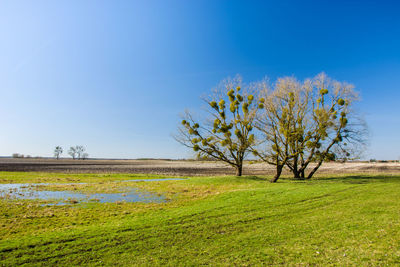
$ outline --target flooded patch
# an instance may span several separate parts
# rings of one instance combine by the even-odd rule
[[[94,202],[105,203],[128,202],[157,203],[161,203],[166,201],[165,196],[148,192],[144,190],[130,187],[120,187],[126,192],[118,193],[88,193],[88,194],[66,190],[61,191],[55,190],[40,190],[40,187],[44,186],[61,185],[84,185],[88,183],[68,183],[64,184],[58,183],[34,183],[30,184],[0,184],[0,198],[12,199],[43,200],[53,200],[58,201],[55,205],[60,205],[73,204],[81,202]],[[127,180],[118,182],[118,183],[127,182],[147,182],[156,181],[179,180],[185,180],[180,178],[167,178],[165,179],[147,179]]]

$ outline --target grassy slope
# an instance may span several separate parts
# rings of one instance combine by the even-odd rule
[[[274,185],[255,177],[225,177],[193,178],[183,181],[170,181],[146,183],[138,183],[137,186],[159,192],[166,192],[173,201],[163,204],[99,204],[43,207],[36,203],[20,201],[12,202],[0,201],[1,216],[0,221],[0,265],[36,264],[41,265],[56,264],[75,265],[79,264],[96,265],[195,265],[203,264],[236,265],[272,264],[293,265],[389,265],[400,264],[400,176],[349,176],[343,177],[326,177],[308,182],[284,180]],[[106,181],[126,179],[127,175],[67,175],[38,173],[34,174],[14,173],[0,173],[0,181],[65,182],[70,181],[101,182],[105,187],[111,185]],[[130,175],[129,179],[139,177]]]

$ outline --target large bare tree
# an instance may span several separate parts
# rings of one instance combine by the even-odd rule
[[[311,79],[305,81],[303,88],[311,93],[307,102],[308,106],[307,111],[301,118],[302,122],[297,140],[290,146],[295,155],[291,160],[287,162],[287,166],[292,170],[295,178],[306,179],[310,179],[320,167],[324,161],[354,158],[358,157],[365,147],[367,132],[367,127],[365,122],[360,115],[354,108],[354,103],[359,99],[353,85],[343,82],[336,81],[330,78],[326,74],[322,73]],[[311,166],[311,162],[315,163]]]
[[[197,153],[198,157],[205,157],[224,162],[235,168],[237,176],[242,176],[243,162],[250,150],[250,146],[254,143],[254,138],[253,129],[257,110],[254,95],[249,92],[250,87],[242,88],[241,79],[237,78],[224,80],[211,96],[204,99],[208,107],[208,117],[201,122],[197,121],[189,112],[185,113],[179,132],[175,137],[178,142],[192,149]]]
[[[197,122],[189,112],[185,114],[179,134],[176,138],[179,142],[197,152],[200,157],[204,156],[226,162],[235,168],[237,175],[242,175],[243,161],[249,151],[262,160],[276,166],[276,173],[271,182],[277,182],[285,166],[293,173],[294,178],[301,179],[311,179],[325,160],[344,160],[357,157],[365,148],[367,132],[366,124],[354,108],[354,103],[359,99],[353,85],[333,80],[322,73],[311,79],[307,79],[301,82],[293,77],[280,78],[272,85],[265,81],[260,82],[248,87],[246,91],[251,93],[242,93],[238,80],[226,80],[222,90],[217,90],[206,102],[210,110],[208,120],[201,123]]]
[[[276,173],[271,182],[276,182],[279,178],[285,165],[296,156],[296,151],[292,150],[293,145],[297,140],[302,131],[302,118],[306,112],[307,108],[307,102],[309,98],[309,91],[304,89],[300,83],[295,78],[288,77],[278,79],[276,83],[271,86],[265,81],[258,83],[258,89],[262,97],[260,98],[259,107],[262,110],[257,117],[256,127],[262,134],[261,145],[252,148],[253,154],[269,164],[276,166]]]
[[[270,90],[265,86],[261,91],[264,96],[262,105],[263,111],[258,119],[257,127],[264,135],[264,140],[269,146],[264,150],[256,149],[255,154],[265,161],[277,166],[277,173],[272,181],[277,181],[284,164],[293,172],[294,177],[300,179],[310,179],[325,160],[344,159],[357,156],[364,148],[366,134],[366,125],[353,108],[353,103],[358,99],[352,85],[333,80],[322,73],[313,78],[300,82],[290,77],[278,79],[277,83]]]

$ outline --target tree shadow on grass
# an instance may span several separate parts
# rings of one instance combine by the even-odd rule
[[[325,181],[335,181],[344,183],[357,184],[366,184],[376,182],[399,182],[400,184],[400,175],[370,175],[364,174],[366,175],[347,175],[332,177],[319,177],[314,180]]]
[[[242,180],[246,180],[261,181],[269,181],[269,179],[265,177],[254,176],[253,174],[253,176],[249,175],[250,176],[243,176],[237,177],[237,179]]]
[[[380,182],[400,182],[400,175],[389,175],[385,174],[379,175],[360,174],[354,175],[348,174],[350,175],[326,176],[320,176],[314,177],[310,180],[306,179],[302,180],[303,179],[297,179],[290,176],[284,176],[280,178],[278,182],[284,182],[282,181],[291,182],[296,182],[308,184],[312,185],[314,181],[315,182],[323,182],[323,181],[347,183],[352,184],[364,184]],[[236,180],[245,182],[246,181],[255,181],[270,182],[272,176],[263,176],[249,175],[239,176],[235,176]]]

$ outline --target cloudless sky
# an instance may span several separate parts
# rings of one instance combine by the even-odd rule
[[[49,1],[0,1],[0,155],[9,156],[15,152],[32,155],[51,156],[55,145],[61,145],[65,152],[72,145],[85,145],[91,157],[124,158],[152,157],[159,158],[181,158],[190,156],[191,152],[180,146],[171,137],[180,121],[179,114],[187,108],[197,110],[203,106],[200,96],[208,92],[222,79],[239,73],[247,82],[261,79],[266,76],[273,80],[281,76],[294,75],[300,79],[313,76],[323,71],[333,78],[355,84],[362,97],[359,108],[366,118],[371,131],[370,146],[365,158],[398,159],[400,154],[400,4],[396,1],[221,1],[217,0],[103,1]]]

